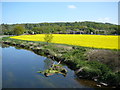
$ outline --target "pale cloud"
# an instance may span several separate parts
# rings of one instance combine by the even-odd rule
[[[107,17],[103,18],[99,18],[98,21],[100,22],[107,23],[105,22],[110,22],[111,18]]]
[[[77,7],[74,5],[67,5],[69,6],[67,7],[73,9]]]

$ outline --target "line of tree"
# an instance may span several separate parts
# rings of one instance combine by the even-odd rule
[[[91,22],[86,21],[84,22],[62,22],[58,23],[60,22],[56,23],[40,23],[32,24],[28,23],[24,24],[4,24],[4,23],[0,25],[2,28],[2,33],[6,35],[16,35],[25,34],[23,33],[28,34],[41,34],[50,33],[48,32],[56,34],[57,33],[66,34],[64,33],[68,34],[66,33],[71,34],[76,33],[91,34],[91,33],[94,34],[109,34],[107,35],[115,34],[119,34],[120,36],[120,32],[118,28],[118,25],[113,24],[109,23],[105,23]],[[101,30],[100,32],[95,32],[98,31]],[[21,30],[22,29],[24,30]]]

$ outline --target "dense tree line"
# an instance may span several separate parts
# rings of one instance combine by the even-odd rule
[[[79,33],[86,34],[120,34],[120,31],[118,29],[118,25],[107,23],[90,22],[89,22],[88,21],[84,22],[66,22],[62,23],[64,22],[58,23],[45,23],[29,24],[30,23],[22,24],[1,24],[3,34],[8,35],[19,35],[24,33],[27,34],[39,34],[52,33],[56,33],[54,34],[58,33],[65,34],[63,33],[70,34],[81,34]],[[20,30],[23,29],[25,30]]]

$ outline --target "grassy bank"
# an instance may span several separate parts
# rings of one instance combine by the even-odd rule
[[[30,50],[34,52],[39,55],[42,55],[57,61],[62,61],[60,62],[66,64],[69,68],[73,69],[78,77],[81,78],[91,79],[96,81],[100,83],[103,82],[103,83],[107,83],[107,85],[115,86],[119,87],[120,85],[120,74],[119,62],[117,58],[118,52],[117,50],[107,50],[101,49],[89,48],[77,46],[67,45],[63,45],[50,43],[46,44],[45,42],[32,41],[28,41],[22,40],[13,39],[6,37],[8,38],[3,38],[3,43],[6,44],[22,48]],[[109,57],[112,57],[112,58],[109,62]],[[115,55],[115,57],[113,57],[111,56]],[[104,53],[103,55],[101,54]],[[107,54],[107,58],[106,56]]]

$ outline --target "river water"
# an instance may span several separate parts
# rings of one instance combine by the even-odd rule
[[[41,73],[37,73],[37,71],[44,70],[48,69],[51,65],[53,62],[57,63],[56,61],[52,61],[52,60],[42,56],[35,54],[34,52],[22,49],[18,49],[14,47],[10,46],[11,47],[6,47],[2,48],[2,87],[5,88],[90,88],[95,89],[95,87],[96,83],[91,81],[82,79],[78,79],[75,75],[73,70],[71,70],[66,66],[64,64],[64,66],[68,71],[68,72],[65,78],[62,74],[55,74],[51,76],[47,77],[46,77],[42,74]]]

